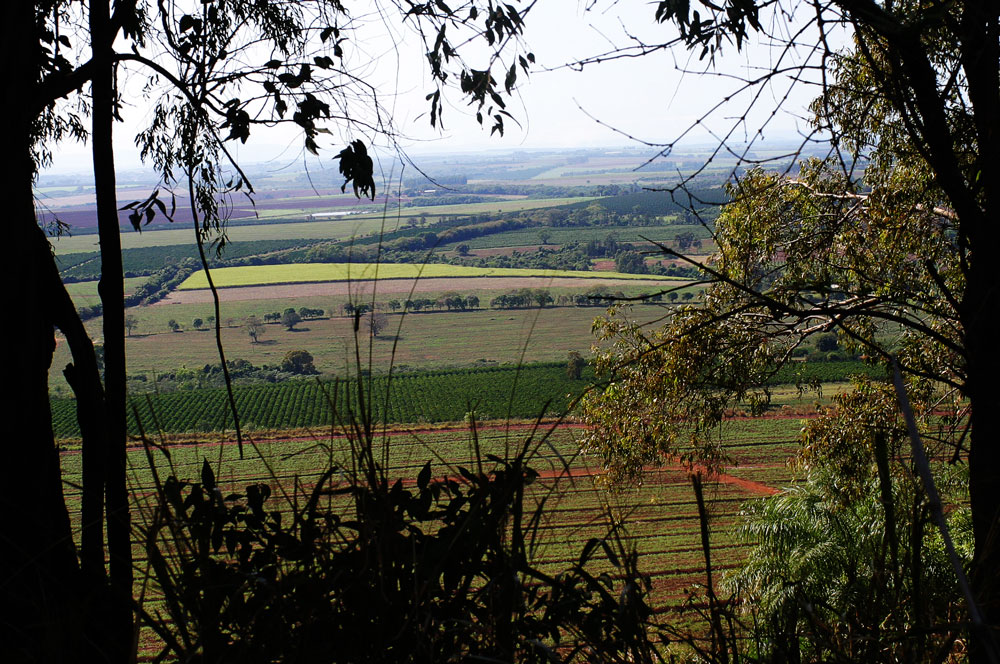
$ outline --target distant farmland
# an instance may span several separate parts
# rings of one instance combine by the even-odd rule
[[[600,272],[519,268],[489,268],[436,264],[307,263],[295,264],[271,265],[217,268],[211,272],[215,286],[220,288],[288,283],[304,283],[393,279],[495,277],[570,277],[584,279],[616,279],[655,282],[670,281],[670,277],[612,272]],[[203,270],[192,275],[179,286],[179,290],[203,289],[209,287]]]

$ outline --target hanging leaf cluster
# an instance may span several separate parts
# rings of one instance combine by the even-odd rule
[[[339,171],[346,178],[340,190],[345,192],[347,184],[353,182],[353,188],[355,195],[359,198],[363,195],[369,196],[374,202],[375,194],[375,186],[373,176],[373,161],[368,155],[366,147],[361,140],[354,140],[334,158],[340,160]]]

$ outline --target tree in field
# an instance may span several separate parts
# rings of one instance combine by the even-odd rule
[[[204,322],[201,318],[195,318],[192,322],[192,328],[193,326],[196,330],[200,330]]]
[[[818,335],[816,342],[816,349],[822,352],[831,352],[837,350],[839,347],[839,342],[835,333],[825,333]]]
[[[172,332],[176,332],[180,331],[180,324],[174,319],[170,319],[167,324],[167,326]]]
[[[383,313],[372,311],[365,317],[365,323],[372,337],[377,337],[385,329],[388,324],[388,317]]]
[[[583,369],[586,365],[586,361],[578,351],[569,351],[566,369],[567,377],[574,379],[581,379]]]
[[[544,307],[554,302],[550,292],[548,289],[534,289],[530,291],[530,300],[524,304],[527,305],[532,301],[540,307]]]
[[[295,325],[302,321],[302,317],[292,308],[288,308],[281,315],[280,323],[290,331],[294,329]]]
[[[1000,400],[1000,354],[990,313],[1000,308],[1000,275],[989,259],[1000,238],[1000,82],[1000,18],[995,4],[959,1],[936,5],[835,0],[823,5],[794,2],[780,8],[735,0],[693,8],[688,3],[658,2],[655,20],[674,23],[681,33],[676,43],[706,54],[741,45],[753,34],[773,41],[789,59],[802,42],[770,31],[793,25],[816,46],[813,60],[779,65],[745,85],[751,90],[814,67],[823,73],[812,110],[816,131],[833,138],[830,159],[807,162],[788,175],[750,168],[728,191],[732,200],[715,224],[719,255],[703,272],[712,283],[699,303],[680,310],[663,329],[640,331],[622,318],[604,322],[603,334],[620,341],[616,353],[602,357],[603,368],[617,371],[618,380],[591,404],[598,430],[590,445],[605,454],[608,467],[627,474],[670,454],[693,455],[712,462],[725,456],[710,436],[728,407],[738,403],[765,404],[768,392],[759,386],[812,334],[835,331],[842,343],[888,366],[897,361],[911,392],[930,385],[962,414],[958,427],[940,435],[968,470],[968,488],[975,547],[971,577],[982,625],[970,628],[972,661],[995,661],[1000,613],[1000,585],[993,582],[1000,563],[1000,487],[994,476],[1000,464],[1000,425],[992,414]],[[835,52],[827,38],[846,25],[853,33],[853,44]],[[694,423],[695,437],[686,440],[672,422]],[[619,56],[654,50],[654,45],[638,43]],[[904,331],[897,343],[883,332],[888,328]]]
[[[694,233],[690,231],[685,231],[677,235],[675,239],[677,246],[680,251],[686,251],[694,247],[700,247],[701,243],[700,241]]]
[[[619,272],[642,274],[648,271],[643,255],[636,251],[632,250],[620,251],[615,257],[615,270]]]
[[[259,342],[259,338],[265,334],[266,330],[265,324],[255,315],[250,315],[244,320],[243,329],[247,334],[250,339],[252,344],[256,344]]]
[[[295,350],[287,352],[282,361],[280,370],[297,374],[310,375],[319,373],[313,364],[314,360],[313,356],[309,352],[302,350]]]
[[[125,316],[124,322],[124,326],[127,332],[128,336],[131,336],[132,331],[139,326],[139,322],[137,318],[130,314]]]

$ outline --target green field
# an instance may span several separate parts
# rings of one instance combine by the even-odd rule
[[[380,231],[383,224],[381,218],[363,218],[359,217],[327,221],[305,221],[297,223],[279,223],[244,225],[233,225],[228,230],[228,237],[233,241],[282,240],[300,239],[311,240],[342,240],[361,235]],[[180,245],[195,246],[193,229],[188,228],[168,228],[141,232],[123,231],[121,237],[122,249],[130,249],[160,246]],[[50,238],[50,242],[57,255],[99,251],[98,235],[93,234],[57,238]],[[394,228],[398,220],[393,217],[386,220],[385,225],[386,229]]]
[[[704,581],[699,524],[691,486],[685,471],[669,464],[647,472],[643,484],[608,495],[591,481],[599,471],[594,460],[578,454],[583,429],[571,424],[550,430],[545,424],[538,431],[522,426],[487,427],[479,430],[475,444],[467,429],[377,433],[372,440],[378,456],[385,461],[390,483],[397,478],[412,482],[425,462],[431,461],[433,477],[459,477],[459,467],[476,468],[476,446],[482,457],[492,454],[506,459],[527,442],[531,466],[541,474],[529,491],[528,505],[546,499],[534,561],[551,572],[567,568],[577,560],[586,540],[608,534],[610,513],[623,522],[625,543],[638,549],[640,570],[652,577],[651,604],[658,612],[674,608],[664,619],[694,620],[674,613],[685,597],[684,589]],[[271,486],[273,498],[268,509],[288,509],[281,496],[292,496],[298,487],[311,487],[331,462],[350,469],[350,442],[337,429],[297,438],[259,439],[247,445],[245,458],[240,458],[235,444],[201,443],[168,446],[169,460],[158,450],[151,451],[162,477],[171,472],[183,480],[198,481],[203,460],[210,460],[223,493],[240,490],[261,481]],[[789,484],[793,475],[786,461],[796,453],[799,419],[728,423],[724,435],[736,464],[725,475],[709,478],[704,485],[711,516],[713,563],[717,570],[727,570],[740,562],[741,550],[733,541],[731,529],[741,502]],[[128,456],[130,486],[136,523],[149,519],[154,486],[145,450],[133,447]],[[75,524],[79,518],[80,454],[71,450],[62,454],[67,498]],[[137,544],[134,555],[140,570],[145,563],[145,552]],[[596,564],[596,571],[613,571],[602,554]],[[343,515],[351,514],[347,496],[342,503]]]
[[[433,263],[421,265],[417,264],[325,263],[301,263],[295,264],[249,266],[218,268],[212,271],[213,282],[219,288],[290,283],[302,283],[369,280],[376,279],[412,279],[441,277],[458,278],[493,277],[568,277],[586,279],[624,279],[651,282],[666,282],[673,278],[627,273],[535,269],[523,268],[485,268]],[[179,286],[179,290],[199,289],[209,287],[203,270],[193,274]]]
[[[98,281],[84,281],[82,282],[69,283],[64,286],[75,304],[78,308],[100,304],[100,297],[98,291]],[[148,279],[147,277],[132,277],[124,279],[124,291],[127,296]]]
[[[480,419],[530,419],[541,415],[552,416],[565,412],[572,398],[580,394],[593,380],[593,374],[575,380],[567,378],[564,364],[417,373],[375,377],[365,382],[363,396],[375,421],[383,423],[429,423],[462,421],[466,413],[475,411]],[[322,430],[345,423],[358,416],[358,382],[349,378],[341,381],[306,379],[287,381],[283,383],[235,387],[235,395],[242,426],[249,431],[268,431],[304,427]],[[132,396],[129,416],[129,434],[138,437],[140,430],[162,433],[206,432],[230,429],[233,422],[224,387]],[[53,429],[58,438],[76,438],[80,435],[76,419],[75,400],[57,399],[52,402]]]
[[[387,370],[394,354],[396,367],[438,369],[488,363],[503,363],[564,361],[571,349],[586,354],[595,340],[590,331],[594,317],[603,311],[599,308],[548,307],[532,310],[445,312],[400,314],[387,314],[389,323],[385,331],[369,345],[362,339],[362,356],[377,373]],[[293,332],[277,324],[267,324],[258,344],[253,344],[237,322],[221,331],[228,359],[243,358],[257,366],[279,364],[287,351],[303,349],[314,355],[316,368],[326,374],[341,374],[354,364],[354,342],[353,319],[346,317],[302,321]],[[171,371],[184,366],[196,368],[219,363],[214,333],[208,330],[168,333],[165,320],[160,320],[157,334],[150,334],[153,322],[142,317],[136,333],[126,339],[129,374]],[[131,309],[141,316],[154,311],[161,318],[172,316],[188,327],[193,316],[207,318],[211,310],[209,305],[169,305]],[[223,321],[244,311],[260,316],[272,310],[252,301],[225,308]],[[66,344],[59,344],[52,366],[62,367],[71,360]],[[644,306],[638,315],[656,317],[661,308]],[[88,322],[92,334],[100,334],[99,320]],[[53,379],[62,379],[60,372],[52,372]]]
[[[706,240],[710,235],[708,231],[699,225],[630,226],[603,227],[545,227],[544,231],[548,233],[547,243],[551,245],[560,245],[576,242],[585,243],[592,240],[604,241],[609,235],[614,236],[617,242],[642,243],[646,240],[658,242],[671,242],[681,233],[690,232],[700,239]],[[506,247],[535,246],[541,244],[539,234],[542,228],[533,227],[489,235],[445,245],[441,248],[453,248],[459,244],[468,244],[471,249],[486,249]]]

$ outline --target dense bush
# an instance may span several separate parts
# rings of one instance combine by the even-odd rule
[[[657,662],[658,636],[646,598],[651,584],[637,569],[637,557],[614,528],[608,538],[586,541],[577,560],[558,573],[533,563],[545,502],[528,501],[528,489],[539,475],[527,465],[530,436],[514,459],[478,460],[477,469],[449,468],[447,477],[434,479],[428,462],[412,484],[390,480],[376,463],[370,441],[358,441],[350,468],[328,467],[309,490],[299,484],[296,497],[277,505],[267,484],[248,485],[243,492],[222,492],[206,459],[200,482],[192,484],[170,477],[158,487],[158,503],[143,530],[153,581],[163,598],[161,610],[141,615],[163,644],[157,659],[210,663],[325,662],[623,662]],[[588,571],[597,554],[606,554],[615,574]]]

